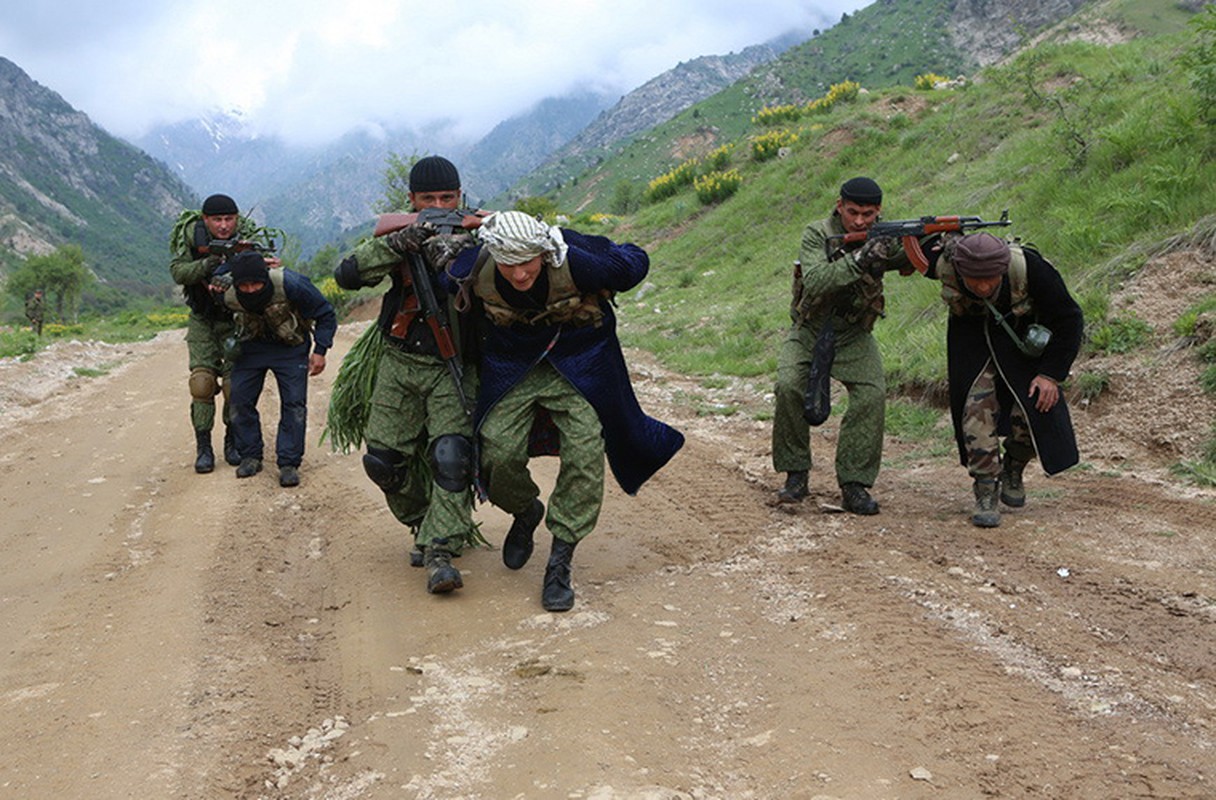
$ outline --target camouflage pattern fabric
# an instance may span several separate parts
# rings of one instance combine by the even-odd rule
[[[970,387],[964,406],[961,427],[966,447],[968,472],[974,478],[998,478],[1001,472],[1000,439],[998,432],[998,421],[1001,411],[996,390],[997,375],[995,366],[990,359]],[[1028,423],[1020,408],[1015,407],[1010,414],[1011,432],[1005,443],[1007,455],[1017,461],[1028,462],[1035,452]]]
[[[225,358],[224,339],[235,335],[235,326],[231,320],[210,319],[192,312],[188,315],[186,338],[190,370],[201,368],[211,371],[220,379],[226,381],[231,372],[232,362]],[[197,432],[213,431],[215,418],[215,401],[192,400],[190,413],[192,425]],[[230,420],[230,410],[226,402],[222,411],[223,423],[228,424]]]
[[[593,532],[602,506],[605,474],[604,443],[600,421],[594,409],[546,359],[529,371],[487,414],[480,427],[489,498],[494,505],[514,514],[522,513],[541,492],[527,469],[530,432],[539,409],[547,412],[560,437],[560,467],[553,491],[548,499],[547,526],[554,537],[573,544]]]
[[[884,429],[885,401],[885,379],[880,354],[873,335],[860,323],[848,324],[836,317],[837,342],[831,377],[844,385],[848,394],[848,408],[841,422],[835,462],[837,484],[858,483],[866,487],[873,486],[880,468]],[[818,329],[807,325],[794,325],[779,349],[772,441],[773,467],[778,472],[811,470],[810,428],[803,415],[804,397]]]
[[[432,481],[428,454],[432,442],[441,435],[456,434],[472,438],[472,421],[462,408],[451,377],[444,363],[435,357],[404,352],[389,346],[383,352],[378,369],[365,436],[368,446],[396,450],[407,457],[407,478],[404,486],[396,492],[386,494],[386,501],[393,514],[402,524],[416,528],[416,543],[426,548],[434,538],[447,538],[450,543],[448,549],[455,553],[477,539],[472,518],[472,487],[454,492],[443,489]],[[470,369],[465,372],[465,392],[475,397],[476,372]]]

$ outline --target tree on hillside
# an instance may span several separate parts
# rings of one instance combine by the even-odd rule
[[[42,289],[49,300],[53,302],[56,317],[60,322],[76,316],[82,292],[96,280],[95,276],[86,266],[83,251],[79,245],[63,245],[48,255],[32,256],[10,274],[6,284],[6,292],[21,302],[37,289]]]
[[[514,209],[529,214],[538,218],[551,220],[556,217],[558,210],[556,203],[549,197],[542,196],[520,197],[514,204]]]
[[[403,157],[396,153],[389,153],[383,179],[384,183],[384,196],[377,204],[376,210],[380,212],[387,212],[406,211],[410,209],[409,192],[409,173],[413,165],[421,158],[416,153],[407,157]]]

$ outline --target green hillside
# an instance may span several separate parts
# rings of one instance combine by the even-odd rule
[[[585,157],[570,157],[542,168],[520,182],[515,194],[550,194],[564,207],[587,211],[611,212],[620,182],[644,182],[688,156],[708,151],[721,142],[733,141],[749,132],[753,115],[768,104],[801,103],[822,95],[831,85],[848,79],[872,89],[911,83],[916,75],[931,72],[953,76],[962,70],[969,59],[946,39],[949,0],[916,0],[901,2],[885,1],[871,4],[794,48],[737,83],[682,112],[673,119],[601,154],[597,167],[584,173]]]
[[[1216,137],[1193,79],[1203,71],[1183,64],[1205,34],[1169,2],[1107,4],[1105,13],[1126,31],[1131,12],[1155,34],[1112,45],[1072,42],[1040,45],[1007,64],[985,69],[961,90],[930,90],[896,87],[863,94],[824,113],[811,113],[784,128],[798,137],[785,157],[757,163],[751,156],[750,139],[773,129],[754,126],[737,139],[729,161],[743,179],[737,194],[715,205],[703,205],[692,187],[614,223],[613,237],[642,243],[652,254],[651,286],[621,300],[626,340],[655,352],[675,369],[694,374],[772,375],[778,340],[788,323],[790,270],[805,223],[828,214],[842,180],[868,173],[884,184],[886,219],[957,213],[994,218],[1007,208],[1015,224],[1009,231],[1037,245],[1065,276],[1085,309],[1090,338],[1126,321],[1107,319],[1110,288],[1141,265],[1149,251],[1169,238],[1192,230],[1216,209]],[[944,378],[944,316],[934,282],[888,277],[888,315],[876,329],[893,385],[909,389],[935,388]],[[1210,8],[1202,17],[1210,41],[1216,15]],[[1197,306],[1214,304],[1212,294],[1195,298]],[[1216,78],[1208,77],[1209,101],[1216,90]],[[653,168],[638,175],[644,181],[658,176]],[[1211,75],[1212,53],[1202,56]]]

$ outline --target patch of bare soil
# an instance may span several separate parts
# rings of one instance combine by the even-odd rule
[[[548,538],[542,527],[537,555],[517,573],[502,567],[498,547],[510,519],[489,506],[476,510],[491,546],[460,557],[466,587],[446,598],[426,595],[422,571],[407,566],[407,537],[363,473],[358,454],[332,453],[316,442],[339,359],[367,322],[343,325],[330,368],[311,385],[312,433],[299,488],[281,489],[273,469],[240,481],[224,466],[211,475],[194,474],[182,332],[114,350],[51,349],[28,363],[0,362],[0,541],[8,568],[0,574],[1,787],[11,797],[304,798],[631,798],[1211,798],[1216,740],[1216,492],[1174,482],[1166,467],[1211,425],[1210,406],[1177,373],[1198,370],[1186,352],[1077,366],[1111,371],[1111,392],[1075,412],[1086,466],[1053,479],[1028,474],[1029,503],[989,531],[969,525],[969,481],[952,453],[892,437],[876,491],[883,513],[865,518],[837,512],[831,469],[838,418],[816,430],[812,497],[798,506],[772,506],[767,384],[689,380],[630,353],[643,405],[684,430],[688,445],[636,498],[609,486],[600,525],[574,555],[577,606],[567,614],[545,614],[538,601]],[[20,397],[12,387],[45,381],[52,362],[110,369]],[[1158,329],[1175,311],[1136,283],[1119,296]],[[278,398],[269,387],[262,414],[272,437]],[[552,458],[535,462],[546,493],[554,478]],[[1183,400],[1207,414],[1164,418]]]

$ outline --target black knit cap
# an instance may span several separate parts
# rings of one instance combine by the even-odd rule
[[[202,214],[209,216],[222,215],[234,215],[239,214],[237,205],[231,197],[223,194],[213,194],[205,199],[202,206]]]
[[[878,184],[871,178],[858,176],[847,181],[841,186],[840,194],[841,200],[850,201],[862,205],[882,205],[882,191]]]
[[[408,182],[410,193],[458,190],[461,186],[459,174],[454,164],[442,156],[427,156],[417,161],[410,170]]]
[[[228,260],[229,269],[234,285],[246,282],[269,282],[269,270],[263,255],[253,251],[245,251],[235,255]]]

